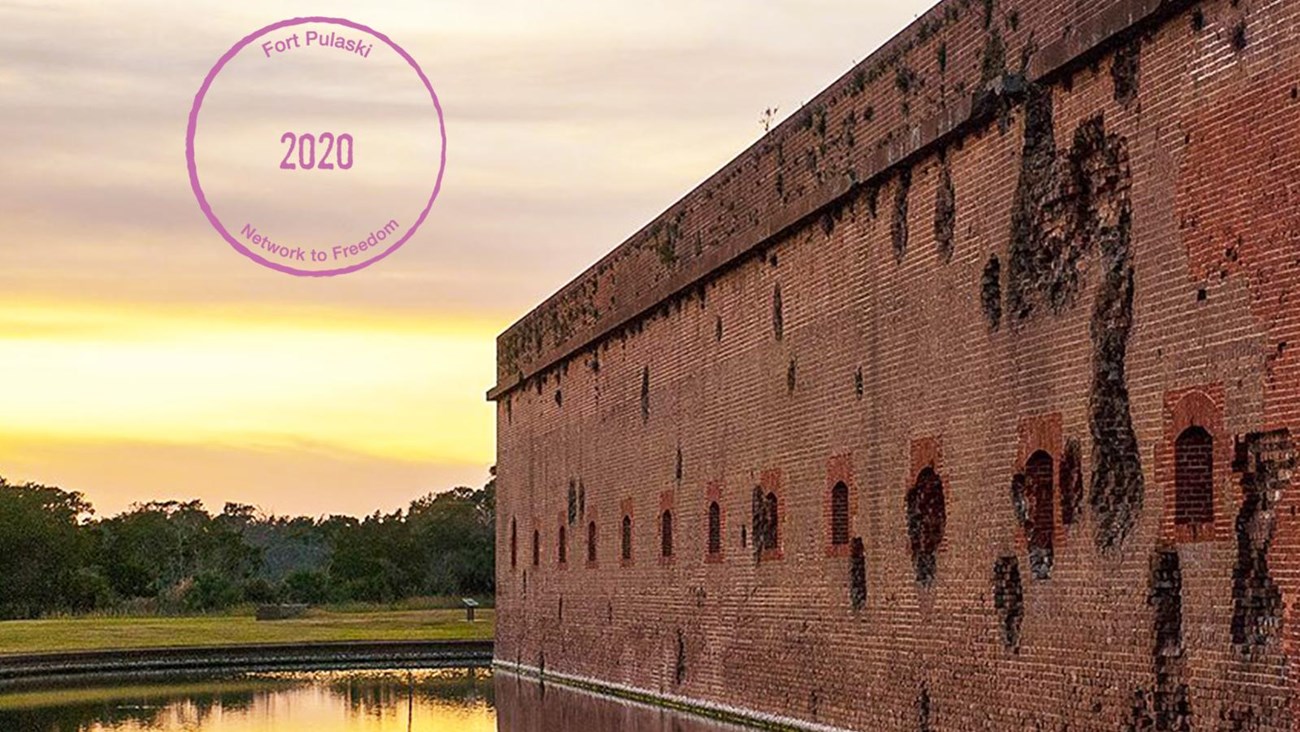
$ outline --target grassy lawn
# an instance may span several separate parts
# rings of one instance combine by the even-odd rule
[[[362,612],[334,612],[315,610],[300,619],[258,622],[251,616],[145,617],[96,617],[0,622],[0,655],[66,651],[335,641],[422,640],[491,640],[494,629],[494,610],[480,608],[474,624],[464,622],[464,611],[435,609]]]

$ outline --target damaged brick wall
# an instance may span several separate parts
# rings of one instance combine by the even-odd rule
[[[927,586],[933,582],[937,568],[937,553],[942,542],[946,521],[945,497],[942,480],[931,467],[927,467],[921,471],[907,495],[907,532],[909,537],[916,581]]]
[[[1001,624],[1004,643],[1007,648],[1014,651],[1019,648],[1021,626],[1024,615],[1024,600],[1022,583],[1019,570],[1018,559],[1014,556],[1004,556],[998,558],[993,567],[993,593],[994,605],[998,612]]]
[[[1154,553],[1151,558],[1148,603],[1153,609],[1153,629],[1154,643],[1152,655],[1153,686],[1137,688],[1134,693],[1133,714],[1126,730],[1167,730],[1173,732],[1191,732],[1193,716],[1188,687],[1184,680],[1185,668],[1183,661],[1183,589],[1180,557],[1176,551],[1161,550]]]
[[[498,378],[498,659],[627,687],[850,730],[1171,729],[1294,731],[1297,706],[1293,677],[1300,564],[1289,438],[1300,425],[1300,323],[1293,294],[1300,291],[1300,36],[1300,5],[1223,0],[1184,5],[1142,0],[1075,3],[945,2],[502,337]],[[1215,528],[1190,540],[1175,530],[1175,439],[1164,398],[1212,383],[1219,417],[1201,425],[1213,438]],[[542,564],[510,563],[510,526],[540,531]],[[593,561],[558,566],[561,523],[576,558],[589,534]],[[663,492],[672,493],[672,561],[663,558]],[[1056,415],[1055,430],[1026,440],[1020,425],[1040,415]],[[842,479],[852,492],[846,532],[832,487]],[[631,562],[620,562],[622,517],[640,514],[630,527]]]
[[[1280,589],[1270,570],[1269,551],[1277,529],[1277,507],[1289,485],[1291,473],[1295,465],[1295,450],[1287,430],[1250,434],[1236,446],[1235,472],[1239,474],[1243,499],[1234,526],[1237,550],[1233,578],[1232,642],[1240,652],[1249,654],[1279,638],[1283,607]]]

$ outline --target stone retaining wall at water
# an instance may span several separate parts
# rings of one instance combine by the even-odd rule
[[[462,667],[490,665],[494,646],[491,641],[451,641],[403,642],[399,641],[283,644],[218,647],[166,648],[0,656],[0,688],[19,683],[83,676],[179,672],[396,667]]]

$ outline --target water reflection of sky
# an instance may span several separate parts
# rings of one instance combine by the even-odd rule
[[[484,732],[496,730],[492,678],[486,670],[321,672],[282,674],[255,674],[204,679],[121,683],[117,685],[37,690],[0,695],[0,730],[31,732],[249,732],[271,730],[290,732],[391,732],[410,729],[432,732]]]
[[[269,673],[127,681],[14,691],[0,694],[0,732],[343,732],[719,732],[735,728],[664,710],[629,704],[552,685],[544,686],[511,675],[493,675],[487,670],[450,669],[446,670],[417,670]]]

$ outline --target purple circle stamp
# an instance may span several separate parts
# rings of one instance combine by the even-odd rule
[[[186,159],[191,186],[201,209],[215,230],[239,253],[274,270],[299,276],[322,277],[354,272],[383,259],[405,244],[425,221],[440,190],[446,163],[446,131],[439,98],[421,67],[404,49],[373,28],[341,18],[304,17],[275,22],[244,37],[217,60],[197,92],[189,116],[186,137]]]

